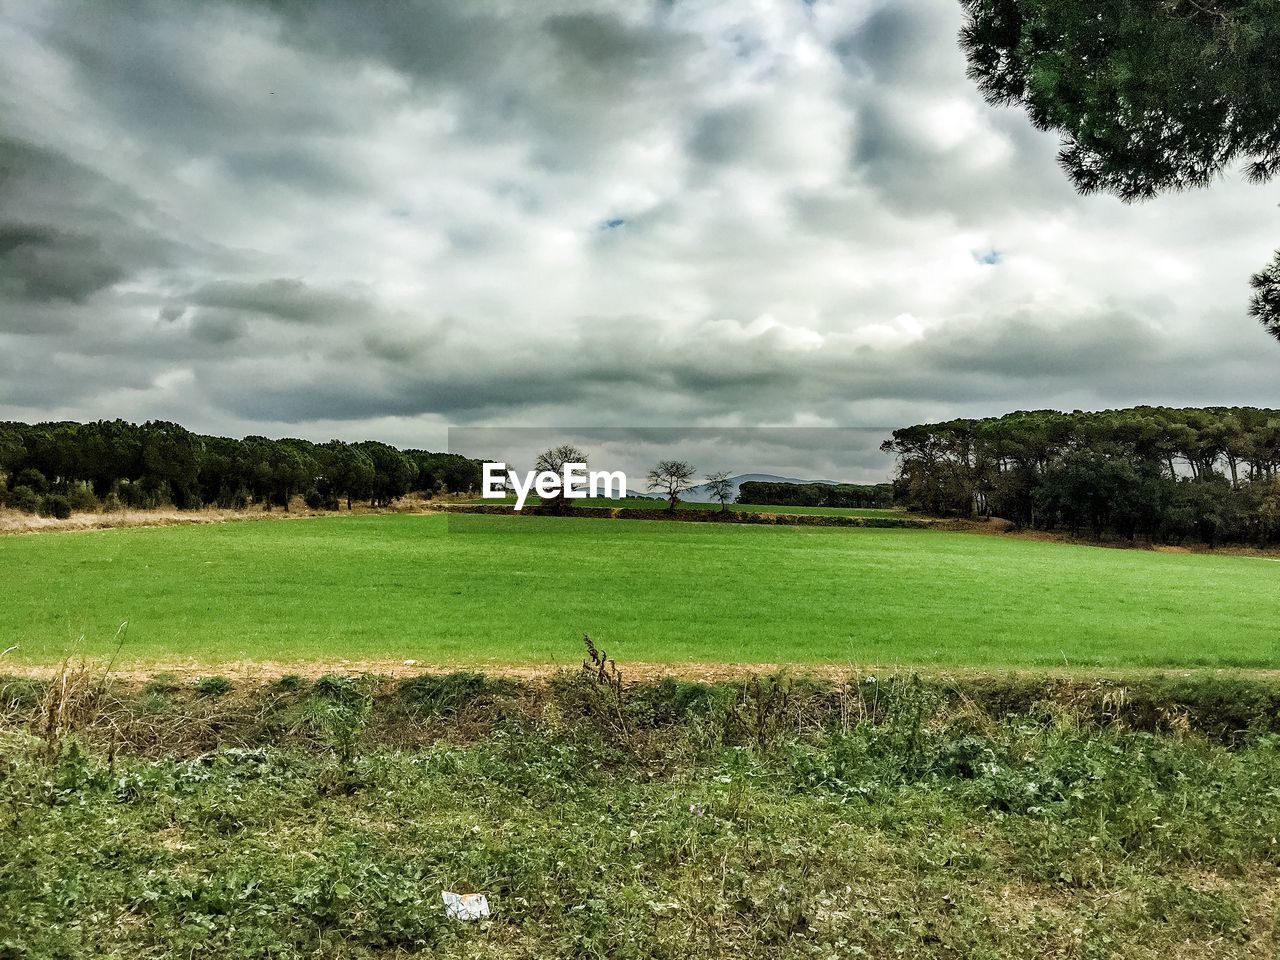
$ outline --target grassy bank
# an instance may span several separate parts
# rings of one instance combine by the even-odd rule
[[[648,662],[1082,666],[1277,666],[1274,623],[1280,622],[1280,566],[1250,558],[1121,551],[929,530],[840,529],[520,517],[387,515],[326,517],[295,523],[228,524],[0,538],[5,587],[0,637],[18,663],[55,663],[72,649],[108,656],[121,623],[129,622],[122,663],[405,659],[461,665],[573,663],[580,635],[590,633],[623,660]]]
[[[568,674],[537,686],[464,674],[396,683],[343,677],[232,690],[213,682],[177,689],[163,678],[126,690],[85,675],[45,686],[22,680],[0,686],[0,904],[0,953],[7,957],[371,956],[511,957],[1273,957],[1276,951],[1280,751],[1266,715],[1249,731],[1213,708],[1278,691],[1171,680],[1172,688],[1033,688],[996,679],[965,688],[889,677],[836,685],[772,676],[720,687],[672,682],[615,688],[605,677]],[[487,892],[494,916],[478,925],[446,920],[439,895],[444,890]]]

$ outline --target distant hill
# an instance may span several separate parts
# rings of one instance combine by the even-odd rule
[[[810,483],[834,485],[836,481],[822,480],[807,480],[771,475],[753,473],[734,476],[729,479],[733,490],[731,500],[737,497],[739,489],[744,482],[761,482],[801,484]],[[715,499],[705,487],[701,486],[684,495],[682,499],[692,502],[710,502]]]
[[[636,490],[627,489],[621,498],[611,498],[614,499],[643,499],[659,501],[664,500],[661,496],[651,493],[634,491]]]

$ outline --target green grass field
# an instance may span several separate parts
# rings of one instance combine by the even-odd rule
[[[621,661],[916,665],[1280,666],[1280,564],[1252,558],[1125,551],[941,531],[766,527],[495,516],[385,515],[0,537],[0,567],[4,578],[0,648],[18,644],[8,662],[51,663],[74,649],[107,654],[119,623],[129,621],[123,662],[410,658],[435,664],[576,664],[585,632]]]

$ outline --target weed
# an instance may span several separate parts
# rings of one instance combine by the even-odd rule
[[[172,674],[163,672],[154,675],[144,686],[144,691],[148,693],[166,695],[178,692],[182,689],[182,683]]]
[[[28,677],[0,677],[0,715],[22,712],[37,706],[43,701],[46,681]]]
[[[615,661],[602,650],[598,649],[589,636],[584,634],[583,641],[587,656],[582,665],[582,676],[592,688],[603,692],[607,705],[601,704],[597,698],[589,698],[588,703],[595,707],[594,712],[598,720],[611,727],[626,741],[630,736],[630,729],[627,718],[623,692],[623,676]]]
[[[785,672],[771,675],[753,676],[741,684],[739,694],[726,710],[723,720],[726,742],[749,743],[761,750],[768,750],[785,735],[795,731],[793,708],[793,686],[791,678]]]
[[[470,705],[483,706],[492,704],[494,698],[508,690],[510,685],[478,673],[461,671],[444,674],[425,674],[405,680],[398,687],[397,694],[402,701],[409,705],[416,715],[428,717],[454,717]]]
[[[43,740],[45,757],[52,761],[62,753],[65,738],[86,725],[96,716],[102,698],[103,686],[97,682],[88,663],[80,658],[69,658],[60,665],[58,673],[45,685],[39,711],[39,734]]]
[[[344,703],[361,702],[368,699],[374,682],[373,678],[367,675],[361,676],[326,674],[317,679],[312,688],[313,693],[317,698]]]
[[[234,685],[230,679],[219,675],[199,677],[195,682],[194,687],[197,694],[207,697],[219,697],[225,695],[231,691]]]
[[[330,675],[317,679],[305,716],[311,729],[319,733],[332,750],[340,769],[338,781],[328,785],[352,792],[360,786],[356,773],[356,763],[360,747],[373,707],[372,689],[374,678]]]

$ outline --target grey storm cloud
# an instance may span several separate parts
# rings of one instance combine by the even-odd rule
[[[0,131],[0,296],[17,301],[63,301],[78,303],[125,280],[141,269],[169,262],[169,242],[154,222],[154,212],[134,191],[59,153]]]
[[[127,270],[106,251],[101,238],[67,232],[42,224],[9,224],[0,225],[0,289],[18,299],[82,301],[95,292],[111,286],[125,278]]]
[[[248,333],[248,325],[244,317],[239,314],[215,311],[201,311],[191,324],[191,333],[195,339],[211,344],[226,344],[239,340]]]
[[[186,302],[199,306],[236,310],[298,323],[320,323],[347,320],[355,323],[367,318],[370,308],[369,300],[333,291],[313,288],[302,280],[290,278],[278,278],[256,282],[217,281],[204,285],[186,296]]]
[[[1139,206],[1074,195],[1054,160],[1057,144],[1014,110],[990,108],[973,89],[955,40],[961,13],[954,0],[760,0],[750,3],[611,0],[354,2],[141,0],[122,5],[26,0],[0,9],[0,419],[162,417],[208,431],[381,439],[418,446],[445,445],[448,425],[779,426],[795,461],[865,474],[876,458],[824,461],[808,428],[873,427],[1042,406],[1097,407],[1131,403],[1274,403],[1275,346],[1244,312],[1246,276],[1276,244],[1265,191],[1235,181]]]

